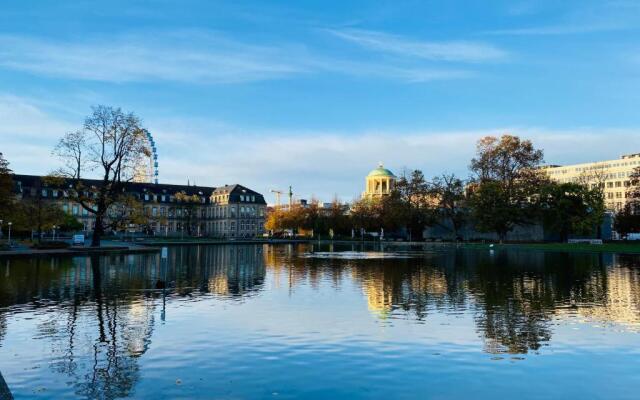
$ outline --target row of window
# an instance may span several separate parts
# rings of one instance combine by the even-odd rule
[[[629,197],[627,193],[625,192],[607,192],[606,195],[607,195],[607,199],[613,199],[614,197],[618,199],[625,198]]]

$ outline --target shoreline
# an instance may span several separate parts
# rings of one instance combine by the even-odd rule
[[[454,248],[474,250],[515,250],[561,252],[596,253],[640,254],[640,243],[627,242],[595,244],[573,243],[543,243],[539,242],[519,243],[491,243],[469,242],[423,242],[377,241],[309,239],[254,239],[232,240],[210,239],[187,239],[185,240],[152,240],[129,243],[124,241],[121,245],[104,246],[97,248],[86,247],[80,248],[54,249],[34,249],[6,250],[0,251],[0,258],[11,257],[69,256],[84,256],[94,254],[139,254],[160,252],[162,247],[216,245],[303,244],[309,243],[345,245],[365,245],[396,246],[401,247],[418,246],[424,248]]]

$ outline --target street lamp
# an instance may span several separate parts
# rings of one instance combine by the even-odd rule
[[[4,220],[0,220],[0,239],[2,239],[3,235],[2,229],[3,221]]]
[[[11,232],[12,222],[8,222],[8,243],[10,247],[11,245]]]
[[[59,227],[55,225],[52,227],[53,231],[53,241],[55,241],[56,237],[56,229]]]

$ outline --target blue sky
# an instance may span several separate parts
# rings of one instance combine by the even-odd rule
[[[154,135],[159,148],[161,181],[173,183],[193,182],[214,186],[237,181],[262,192],[291,185],[300,197],[330,200],[335,194],[347,201],[361,193],[364,175],[380,161],[398,173],[404,168],[421,168],[428,177],[447,171],[466,176],[475,141],[483,135],[509,132],[531,139],[545,150],[547,162],[557,164],[616,158],[621,154],[640,151],[640,1],[472,1],[191,1],[39,1],[3,0],[0,17],[0,148],[18,173],[47,173],[58,165],[49,152],[65,131],[79,128],[91,105],[106,104],[137,112]]]

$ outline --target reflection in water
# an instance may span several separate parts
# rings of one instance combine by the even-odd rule
[[[538,351],[553,339],[555,322],[580,318],[640,332],[640,277],[637,257],[594,254],[574,254],[513,251],[484,252],[455,249],[411,249],[411,257],[308,257],[303,254],[361,250],[355,245],[342,248],[313,245],[238,245],[172,248],[167,259],[152,255],[36,259],[3,261],[3,277],[0,281],[0,351],[14,315],[46,311],[34,334],[35,339],[49,343],[52,355],[51,370],[64,376],[77,395],[86,398],[117,398],[132,395],[141,377],[140,361],[150,349],[158,319],[171,318],[165,311],[167,303],[184,299],[190,302],[207,300],[227,302],[247,301],[263,291],[288,291],[290,295],[300,287],[308,286],[316,291],[345,290],[352,286],[358,288],[373,319],[390,322],[398,319],[423,323],[433,315],[470,315],[485,352],[519,354]],[[310,306],[308,313],[320,311]]]

